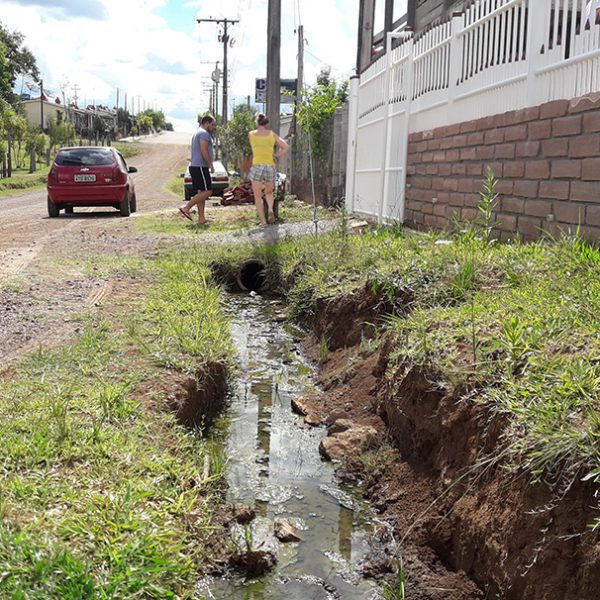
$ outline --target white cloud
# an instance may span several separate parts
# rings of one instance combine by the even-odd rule
[[[25,44],[37,58],[46,86],[57,92],[61,83],[68,81],[66,96],[73,96],[73,84],[79,85],[79,100],[114,105],[118,87],[121,106],[126,92],[130,109],[132,97],[143,106],[158,106],[176,124],[194,123],[195,115],[208,107],[209,78],[216,60],[222,62],[223,46],[217,40],[219,27],[212,23],[193,24],[196,17],[239,19],[239,23],[230,26],[229,33],[236,41],[229,51],[230,98],[239,102],[248,95],[254,96],[254,80],[266,74],[267,22],[267,0],[223,0],[216,6],[209,7],[206,2],[188,2],[177,7],[180,21],[190,25],[188,31],[176,31],[161,15],[174,4],[165,0],[95,0],[89,5],[94,11],[85,16],[80,8],[88,4],[69,0],[0,0],[3,4],[2,19],[4,25],[25,35]],[[298,20],[297,4],[299,3],[306,41],[305,82],[313,83],[319,69],[326,64],[331,66],[333,75],[339,78],[351,74],[355,61],[358,0],[282,0],[281,56],[282,77],[291,78],[296,76],[297,38],[293,32]]]

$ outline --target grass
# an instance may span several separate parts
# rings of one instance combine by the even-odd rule
[[[221,500],[220,483],[224,462],[218,447],[176,424],[173,414],[163,408],[164,393],[151,392],[165,372],[158,365],[179,366],[189,371],[209,360],[228,361],[232,353],[226,322],[221,313],[218,290],[207,280],[207,270],[192,253],[184,260],[174,256],[127,267],[123,259],[112,265],[119,272],[154,274],[159,283],[136,303],[130,301],[107,320],[83,315],[80,335],[68,347],[34,352],[0,379],[0,432],[2,456],[0,483],[0,596],[10,598],[52,599],[143,598],[193,598],[198,572],[210,559],[205,542],[214,529],[213,508]]]
[[[214,197],[207,202],[206,215],[214,221],[209,225],[200,225],[196,222],[191,222],[181,217],[177,210],[177,203],[173,204],[173,210],[166,213],[143,215],[138,216],[135,220],[135,227],[140,233],[178,234],[199,235],[203,233],[236,232],[243,233],[257,227],[259,223],[254,205],[250,205],[223,207],[219,205],[215,206],[211,203],[220,203],[220,198]],[[297,201],[289,195],[280,208],[280,216],[287,223],[299,222],[312,220],[313,216],[312,208]],[[317,217],[321,220],[336,218],[337,213],[320,207]],[[183,201],[181,190],[183,185],[181,179],[174,177],[171,181],[176,183],[176,190],[170,190]],[[172,189],[168,184],[167,189]]]
[[[136,141],[130,142],[126,142],[120,141],[113,144],[113,145],[123,156],[126,159],[142,154],[144,151],[144,145],[141,143]]]
[[[531,480],[572,480],[580,476],[600,480],[600,414],[598,404],[600,389],[600,269],[600,252],[576,236],[530,243],[497,244],[473,230],[462,233],[433,233],[416,236],[394,229],[377,229],[359,236],[344,236],[341,232],[278,242],[265,253],[253,245],[216,251],[212,258],[236,264],[253,255],[275,266],[280,280],[293,283],[285,289],[291,315],[309,317],[317,300],[363,293],[366,281],[371,289],[385,290],[389,297],[408,298],[405,315],[388,317],[386,328],[394,340],[389,373],[419,365],[450,394],[469,389],[469,398],[508,418],[502,450],[506,470],[515,474],[527,473]]]
[[[45,181],[49,168],[44,164],[40,164],[37,171],[29,174],[28,169],[22,169],[13,171],[13,176],[9,178],[0,179],[0,198],[10,197],[21,194],[26,191],[36,191],[45,187]]]

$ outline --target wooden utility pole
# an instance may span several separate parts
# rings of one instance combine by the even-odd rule
[[[296,109],[301,105],[302,101],[303,78],[304,56],[304,40],[303,25],[299,25],[298,30],[298,55],[297,78],[296,103]]]
[[[279,133],[280,123],[280,98],[281,94],[280,75],[280,54],[281,32],[281,0],[269,0],[268,7],[268,34],[267,57],[267,78],[266,111],[270,123],[271,128],[274,132]]]
[[[219,41],[223,43],[223,62],[224,66],[223,71],[223,97],[222,120],[223,125],[227,125],[228,115],[228,48],[231,40],[228,31],[228,25],[238,24],[239,20],[225,19],[197,19],[197,23],[207,22],[211,22],[219,24],[223,24],[223,32],[219,37]]]
[[[44,94],[43,84],[43,80],[40,80],[40,103],[41,129],[43,133],[44,127],[44,106],[43,102]]]
[[[373,41],[373,36],[375,9],[375,0],[360,0],[358,38],[357,67],[358,74],[362,73],[369,65],[371,61],[371,56]]]

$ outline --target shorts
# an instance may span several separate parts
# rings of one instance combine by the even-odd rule
[[[208,191],[212,191],[212,181],[209,167],[204,167],[190,166],[189,169],[190,175],[192,179],[192,191],[194,196],[197,192]]]
[[[255,182],[266,183],[275,183],[276,179],[276,172],[275,165],[262,164],[252,165],[249,175],[250,180]]]

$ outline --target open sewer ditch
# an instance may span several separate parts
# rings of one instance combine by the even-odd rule
[[[229,303],[233,337],[238,351],[238,371],[231,387],[228,406],[216,431],[226,429],[224,442],[227,459],[228,501],[254,508],[256,516],[248,525],[234,525],[232,540],[241,555],[256,552],[260,562],[267,556],[276,556],[277,563],[271,571],[259,577],[230,576],[203,580],[199,585],[199,593],[207,598],[239,600],[334,600],[376,600],[384,597],[377,582],[361,577],[361,570],[375,550],[371,528],[372,518],[356,491],[336,483],[334,465],[321,459],[318,449],[320,441],[326,434],[325,428],[312,428],[291,410],[291,399],[314,390],[313,369],[302,358],[295,345],[300,332],[276,322],[275,316],[281,308],[281,304],[258,295],[230,295]],[[274,534],[275,523],[280,520],[290,523],[300,536],[300,541],[282,543]]]

